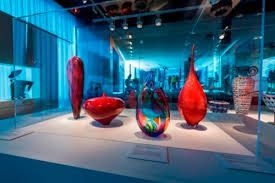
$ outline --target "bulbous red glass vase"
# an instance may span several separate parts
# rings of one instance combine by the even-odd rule
[[[78,119],[80,116],[82,100],[83,100],[83,96],[84,76],[84,68],[82,60],[79,57],[75,56],[70,59],[69,60],[67,66],[67,74],[69,85],[69,95],[74,119]]]
[[[90,99],[86,100],[83,106],[86,111],[88,115],[103,125],[109,125],[113,119],[117,116],[124,110],[125,106],[125,104],[123,100],[119,98],[113,97],[108,97],[104,92],[103,95],[100,97]]]
[[[205,116],[207,111],[207,99],[202,87],[199,82],[194,69],[194,51],[195,47],[193,44],[192,51],[190,65],[190,69],[189,74],[183,88],[181,90],[178,99],[178,109],[183,118],[184,118],[189,125],[194,126],[198,125],[199,122],[204,119]]]

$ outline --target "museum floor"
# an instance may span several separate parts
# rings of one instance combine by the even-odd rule
[[[248,181],[252,182],[271,181],[275,181],[275,175],[258,173],[231,169],[226,168],[220,158],[227,155],[241,157],[242,159],[255,157],[257,113],[252,114],[247,117],[242,117],[231,114],[219,114],[209,113],[205,119],[197,129],[190,128],[184,124],[177,111],[172,111],[172,120],[165,134],[158,138],[151,138],[142,134],[136,123],[134,110],[127,109],[113,121],[109,127],[104,127],[83,114],[80,120],[73,120],[70,113],[20,129],[22,131],[33,132],[19,138],[9,141],[0,141],[0,161],[8,165],[1,172],[1,177],[7,178],[6,180],[26,179],[34,182],[38,179],[40,180],[36,182],[47,182],[59,179],[68,182],[74,182],[79,179],[82,182],[90,182],[95,179],[99,181],[110,181],[115,178],[121,182],[143,182],[147,181],[162,182],[234,182]],[[137,144],[146,144],[150,146],[163,147],[167,150],[167,162],[149,161],[138,159],[129,158],[128,155]],[[268,120],[269,116],[267,114],[264,118]]]

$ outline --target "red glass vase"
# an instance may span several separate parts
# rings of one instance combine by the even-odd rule
[[[106,96],[104,92],[102,96],[103,97],[99,97],[91,99],[86,100],[83,106],[88,115],[94,119],[99,122],[103,125],[109,125],[113,119],[123,111],[125,107],[125,104],[123,100],[119,98],[111,97]]]
[[[184,118],[189,125],[194,126],[198,125],[199,122],[204,119],[205,116],[207,111],[207,99],[202,87],[196,75],[194,68],[194,51],[195,47],[193,44],[192,51],[190,65],[190,69],[189,74],[183,88],[181,90],[178,99],[178,109],[183,118]]]
[[[83,100],[83,96],[84,76],[84,68],[82,60],[79,57],[75,56],[70,59],[69,60],[67,66],[67,74],[69,85],[69,95],[74,119],[78,119],[80,116],[82,100]]]

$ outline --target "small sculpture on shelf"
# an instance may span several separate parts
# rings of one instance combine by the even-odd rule
[[[80,116],[82,100],[83,100],[83,96],[84,78],[84,68],[82,60],[79,57],[75,56],[70,59],[69,60],[67,66],[67,76],[69,84],[69,95],[72,108],[73,112],[74,119],[78,119]]]
[[[86,100],[83,106],[83,107],[88,115],[103,125],[109,125],[113,119],[121,113],[124,109],[125,108],[125,104],[123,100],[119,98],[105,96],[107,95],[104,92],[103,95],[100,97],[98,97]]]
[[[135,109],[136,107],[137,99],[136,94],[138,90],[139,86],[139,79],[136,78],[132,79],[131,80],[132,76],[130,73],[127,78],[126,80],[125,78],[125,95],[124,99],[126,103],[126,107],[129,108]]]
[[[194,55],[195,45],[193,45],[192,50],[192,52],[190,60],[190,69],[189,74],[183,88],[182,89],[178,97],[178,109],[183,118],[186,120],[187,124],[191,125],[192,126],[197,126],[200,121],[203,120],[207,112],[207,99],[202,87],[196,75],[194,67]]]
[[[263,94],[263,100],[265,104],[274,114],[274,119],[273,123],[275,126],[275,95],[265,94]]]
[[[152,137],[156,137],[162,134],[167,128],[170,122],[170,110],[168,100],[164,92],[161,88],[154,88],[154,81],[153,74],[151,73],[150,72],[146,79],[146,81],[138,99],[138,106],[136,112],[137,121],[138,125],[143,132],[147,135]]]
[[[238,77],[233,80],[233,93],[234,107],[237,114],[248,114],[249,109],[250,109],[253,91],[254,91],[255,80],[250,77]]]
[[[229,109],[230,103],[225,101],[211,100],[213,101],[209,101],[208,107],[210,111],[212,111],[214,113],[227,113],[228,109]]]
[[[128,96],[126,103],[127,103],[127,107],[131,109],[135,109],[136,108],[137,100],[136,94],[135,90],[131,90],[129,95]]]

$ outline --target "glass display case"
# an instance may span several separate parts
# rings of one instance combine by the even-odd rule
[[[4,28],[0,33],[1,41],[1,59],[0,63],[1,71],[1,93],[0,97],[1,105],[0,120],[3,125],[0,125],[1,132],[10,131],[43,121],[69,112],[68,103],[68,90],[65,89],[67,85],[66,69],[66,61],[75,51],[72,40],[73,34],[67,35],[56,34],[61,31],[61,27],[52,28],[53,23],[44,22],[65,13],[62,11],[57,13],[53,13],[48,16],[44,14],[40,15],[24,16],[20,18],[16,18],[2,12],[0,12],[1,16],[1,23]],[[69,23],[64,25],[69,25]]]
[[[265,8],[261,8],[265,1],[237,1],[229,6],[209,1],[205,3],[194,1],[192,5],[181,4],[176,8],[171,8],[171,3],[142,11],[136,10],[128,14],[114,14],[106,8],[108,3],[97,2],[74,7],[51,9],[28,15],[13,17],[0,10],[0,26],[4,28],[0,33],[0,134],[42,123],[58,122],[54,126],[61,130],[55,133],[94,139],[101,139],[126,143],[143,144],[235,155],[254,156],[270,163],[275,163],[275,24],[275,10],[268,7],[271,2]],[[48,133],[53,133],[50,128],[44,130]],[[255,8],[245,8],[250,6]]]

